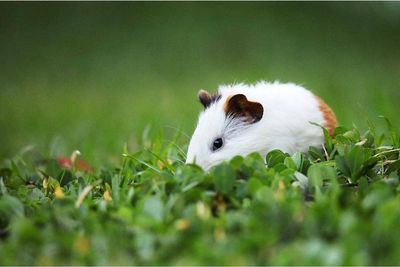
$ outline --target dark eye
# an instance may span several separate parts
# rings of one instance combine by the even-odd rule
[[[218,138],[214,140],[212,150],[215,151],[222,147],[223,143],[223,142],[222,138]]]

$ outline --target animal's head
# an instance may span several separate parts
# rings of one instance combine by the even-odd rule
[[[257,150],[259,136],[257,134],[257,124],[263,118],[264,108],[260,103],[249,101],[244,94],[232,94],[222,95],[218,93],[213,95],[204,90],[200,90],[198,96],[201,103],[204,107],[204,111],[200,115],[197,126],[191,139],[188,150],[186,163],[195,163],[206,170],[215,165],[223,161],[228,160],[237,155],[246,155]]]

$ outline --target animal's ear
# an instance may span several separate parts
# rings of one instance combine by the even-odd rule
[[[228,99],[225,104],[225,112],[227,116],[239,117],[243,117],[246,122],[250,123],[254,123],[259,121],[262,119],[264,110],[262,105],[260,103],[248,101],[245,95],[241,94],[236,94]]]
[[[221,95],[219,93],[211,94],[208,92],[204,90],[200,90],[198,93],[198,97],[200,101],[201,102],[205,109],[209,107],[213,102],[216,102],[221,99]]]
[[[205,108],[206,108],[211,104],[212,98],[209,92],[206,91],[201,89],[200,91],[199,89],[198,96],[199,100],[204,107]]]

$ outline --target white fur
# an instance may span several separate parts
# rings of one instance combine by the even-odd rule
[[[200,114],[198,123],[189,145],[186,163],[195,163],[207,170],[211,167],[223,161],[228,160],[237,155],[245,156],[253,152],[258,152],[263,156],[273,149],[278,149],[291,154],[297,151],[306,152],[310,146],[320,147],[323,143],[323,133],[320,127],[310,124],[314,122],[323,126],[324,122],[323,115],[320,110],[318,100],[310,91],[298,85],[290,83],[285,84],[277,82],[271,83],[262,81],[252,85],[240,84],[220,86],[218,91],[221,95],[221,99],[211,105]],[[246,124],[237,119],[227,118],[224,111],[224,105],[228,97],[236,94],[244,94],[248,100],[262,104],[264,111],[262,119],[256,123]],[[223,138],[224,144],[218,151],[211,150],[214,140],[219,137]]]

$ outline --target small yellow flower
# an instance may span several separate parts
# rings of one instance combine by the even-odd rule
[[[88,253],[89,252],[90,244],[88,238],[82,235],[79,235],[75,240],[74,244],[73,246],[75,251],[82,255],[84,255]]]
[[[110,193],[107,189],[105,192],[104,190],[103,197],[106,202],[111,202],[112,200],[112,198]]]
[[[182,231],[187,229],[188,227],[189,229],[190,224],[188,220],[184,219],[180,219],[176,221],[175,224],[176,229],[177,229]]]
[[[57,185],[55,188],[54,192],[55,196],[57,199],[61,199],[64,198],[64,194],[61,187],[59,186],[61,185]]]
[[[43,181],[43,183],[42,184],[44,189],[47,189],[48,187],[48,178],[44,178]]]
[[[158,159],[157,164],[160,169],[164,169],[165,168],[165,164],[160,160],[159,161]]]

